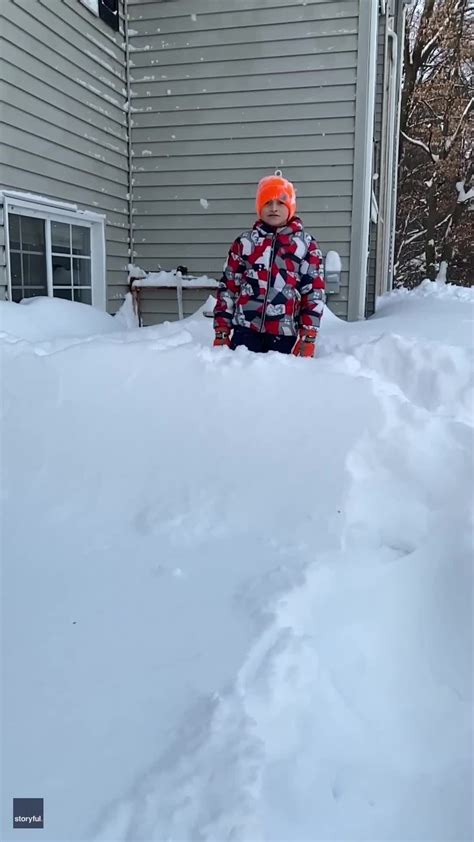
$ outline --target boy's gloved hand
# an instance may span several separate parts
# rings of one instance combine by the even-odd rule
[[[213,343],[213,347],[228,346],[230,349],[231,345],[230,336],[229,332],[221,329],[215,331],[215,338]]]
[[[292,351],[293,355],[303,357],[314,357],[315,355],[317,331],[313,329],[311,330],[300,330],[298,339]]]

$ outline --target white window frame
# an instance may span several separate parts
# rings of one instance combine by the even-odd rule
[[[94,16],[98,17],[108,26],[115,32],[121,33],[123,35],[124,33],[120,17],[120,4],[118,4],[117,13],[117,18],[118,28],[116,28],[110,24],[109,18],[104,18],[100,13],[100,0],[79,0],[82,6],[88,9]]]
[[[51,222],[60,222],[89,228],[91,241],[91,296],[92,306],[106,311],[106,259],[105,236],[105,215],[79,209],[76,205],[26,193],[4,190],[0,190],[0,199],[3,203],[7,289],[8,299],[12,301],[12,290],[9,233],[9,214],[11,213],[43,219],[45,224],[46,268],[48,297],[53,297],[53,280],[51,234]]]
[[[84,6],[89,9],[92,13],[98,17],[99,15],[99,0],[79,0],[83,6]]]

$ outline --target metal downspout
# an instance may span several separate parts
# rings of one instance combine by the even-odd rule
[[[394,171],[394,152],[397,97],[395,86],[397,73],[398,39],[396,33],[387,22],[386,51],[384,71],[383,114],[380,171],[379,177],[380,191],[379,202],[380,212],[377,229],[376,269],[375,276],[375,299],[388,290],[389,268],[389,255],[392,226],[393,204],[392,194]]]
[[[129,262],[133,264],[134,256],[134,236],[133,213],[133,169],[132,128],[133,124],[132,113],[130,67],[130,56],[128,14],[128,0],[123,0],[124,26],[125,64],[126,106],[127,147],[128,185],[128,225],[129,255]]]
[[[390,282],[389,289],[393,288],[395,264],[395,244],[398,189],[398,140],[400,132],[401,107],[402,87],[403,61],[403,46],[405,37],[406,15],[408,0],[402,0],[402,5],[398,12],[396,23],[396,27],[399,32],[399,49],[397,57],[397,63],[396,86],[398,93],[396,106],[395,127],[396,146],[394,152],[393,163],[394,161],[392,192],[392,200],[393,204],[388,261],[388,277]]]

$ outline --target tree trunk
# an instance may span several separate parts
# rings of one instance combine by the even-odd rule
[[[436,178],[433,176],[431,185],[428,189],[427,198],[427,225],[425,237],[425,254],[426,264],[425,271],[426,277],[433,281],[435,280],[437,272],[436,267],[436,249],[435,245],[436,241],[437,202],[437,189]]]

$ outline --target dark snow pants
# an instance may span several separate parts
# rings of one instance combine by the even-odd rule
[[[296,342],[296,337],[290,336],[276,336],[243,327],[237,326],[234,330],[231,342],[231,349],[241,346],[245,346],[248,350],[258,353],[265,353],[269,351],[276,351],[285,354],[290,354]]]

